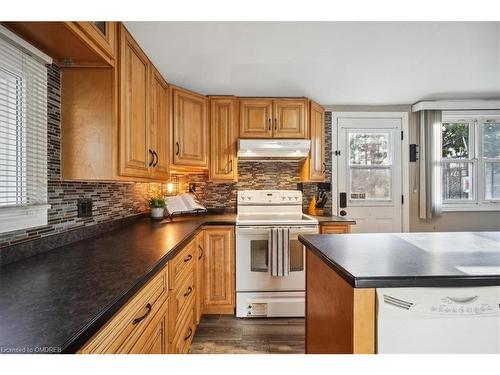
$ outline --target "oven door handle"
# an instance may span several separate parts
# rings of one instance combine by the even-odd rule
[[[248,234],[252,235],[267,234],[271,228],[276,228],[274,227],[260,226],[262,227],[236,227],[236,234]],[[318,227],[290,227],[290,232],[291,234],[314,233],[318,233]],[[285,227],[287,226],[282,226]]]

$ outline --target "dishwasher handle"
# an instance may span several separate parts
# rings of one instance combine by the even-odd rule
[[[447,296],[447,298],[451,301],[455,303],[462,304],[467,304],[476,301],[478,298],[477,294],[476,296],[464,297],[453,297]]]

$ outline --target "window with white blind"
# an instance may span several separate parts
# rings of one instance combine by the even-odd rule
[[[40,58],[43,54],[33,52],[34,48],[3,28],[0,31],[0,233],[47,224],[47,76],[46,59]]]

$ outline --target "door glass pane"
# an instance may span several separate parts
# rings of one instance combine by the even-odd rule
[[[469,158],[469,123],[442,123],[442,158]]]
[[[304,247],[300,241],[296,240],[290,240],[290,271],[292,272],[299,271],[303,271],[304,269]]]
[[[483,158],[500,158],[500,123],[486,123],[482,125],[483,153]]]
[[[469,200],[473,199],[472,182],[471,180],[473,164],[469,162],[443,162],[442,172],[443,192],[443,200]]]
[[[387,168],[380,169],[368,168],[352,168],[350,171],[350,200],[362,200],[366,199],[375,200],[391,200],[391,170]]]
[[[485,165],[485,198],[491,200],[495,199],[500,199],[500,162],[496,163],[491,162],[487,162]]]
[[[268,240],[253,240],[250,242],[251,270],[253,272],[268,272]]]
[[[389,144],[389,134],[385,133],[349,133],[349,148],[350,152],[349,161],[351,165],[390,165]]]

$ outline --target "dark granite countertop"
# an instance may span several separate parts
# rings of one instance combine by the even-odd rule
[[[198,232],[202,225],[235,225],[236,214],[226,214],[183,218],[175,218],[173,222],[154,222],[148,219],[84,240],[0,267],[0,353],[38,351],[42,348],[54,347],[54,352],[75,352],[137,291]]]
[[[350,218],[333,215],[320,216],[312,215],[308,215],[310,216],[316,219],[317,219],[320,224],[326,224],[330,223],[335,224],[346,224],[355,225],[356,223],[355,219],[350,219]]]
[[[302,235],[298,238],[304,244],[353,287],[361,288],[408,287],[451,287],[500,285],[500,232],[452,232],[448,233],[349,234],[335,235]]]

